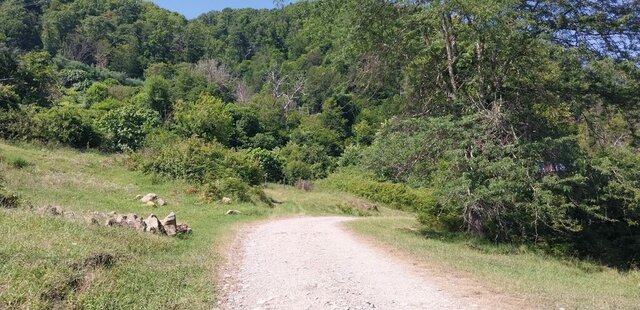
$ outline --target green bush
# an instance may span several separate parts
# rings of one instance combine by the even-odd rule
[[[501,144],[501,140],[488,134],[490,124],[484,124],[475,116],[461,119],[431,118],[396,120],[384,126],[372,145],[364,154],[366,166],[380,179],[423,185],[431,189],[434,201],[429,207],[418,209],[419,220],[425,223],[435,224],[453,231],[463,230],[494,241],[521,243],[534,243],[552,252],[594,258],[611,265],[626,267],[640,260],[640,189],[640,161],[635,150],[620,147],[588,153],[581,149],[576,136],[548,137],[535,141]],[[385,192],[385,187],[376,187],[377,194]],[[364,196],[379,201],[379,196]],[[340,178],[332,178],[333,183],[341,182]],[[356,186],[355,192],[360,193],[362,189]],[[349,189],[349,183],[340,185]],[[401,193],[401,187],[394,190]]]
[[[40,130],[39,133],[42,139],[46,141],[55,142],[72,146],[76,148],[85,148],[96,147],[100,145],[102,141],[102,134],[93,127],[93,123],[84,110],[78,108],[64,107],[55,107],[50,109],[45,110],[37,115]]]
[[[209,183],[224,178],[237,178],[250,185],[260,184],[264,178],[264,173],[260,166],[259,162],[247,154],[230,150],[217,142],[207,143],[199,138],[194,137],[186,139],[166,139],[162,145],[156,144],[145,149],[139,156],[140,167],[146,172],[154,173],[173,178],[182,179],[195,183]]]
[[[17,108],[13,109],[0,109],[0,137],[9,140],[25,140],[37,138],[37,122],[34,116],[35,112],[32,109]]]
[[[283,171],[285,178],[289,184],[293,184],[300,180],[306,180],[315,179],[313,170],[311,165],[302,161],[295,160],[293,161],[288,161],[285,165]]]
[[[306,145],[302,145],[290,143],[276,152],[285,159],[286,163],[284,166],[283,171],[286,180],[289,184],[293,184],[299,180],[308,180],[324,178],[335,168],[335,159],[328,155],[327,151],[323,146],[315,144]]]
[[[208,144],[198,138],[190,138],[183,140],[171,140],[162,145],[156,145],[150,148],[144,149],[140,156],[140,163],[143,170],[149,173],[154,173],[173,178],[186,180],[195,183],[205,183],[210,176],[215,180],[215,176],[221,176],[224,172],[222,165],[227,151],[222,145],[215,143]]]
[[[251,185],[258,185],[264,182],[265,178],[265,173],[257,159],[245,152],[228,151],[224,159],[223,166],[228,170],[230,174],[237,175],[238,177]]]
[[[259,162],[260,166],[266,175],[266,181],[271,182],[281,182],[284,178],[284,168],[285,160],[275,152],[259,148],[255,148],[248,151],[251,156]]]
[[[60,79],[62,84],[66,87],[70,87],[75,85],[78,83],[84,82],[90,80],[91,78],[90,74],[86,71],[81,69],[63,69],[59,71],[58,75]]]
[[[413,188],[403,184],[377,181],[373,178],[360,171],[353,169],[341,169],[326,178],[317,182],[319,186],[335,190],[346,191],[375,202],[384,204],[392,208],[409,211],[419,211],[427,209],[433,206],[434,202],[430,189],[422,188]]]
[[[107,99],[109,87],[105,84],[104,83],[97,82],[93,84],[86,90],[86,94],[89,105],[92,105]]]
[[[16,108],[20,102],[20,98],[15,91],[15,87],[7,85],[0,84],[0,109]]]
[[[98,127],[104,132],[108,147],[113,150],[117,151],[136,150],[141,146],[147,134],[151,129],[160,125],[161,123],[159,115],[155,111],[145,108],[129,105],[112,110],[105,114],[98,122]]]
[[[24,159],[20,157],[18,157],[16,158],[11,160],[10,163],[11,166],[17,169],[22,169],[29,166],[30,164],[29,162]]]
[[[226,105],[220,99],[209,96],[201,96],[198,101],[192,104],[181,102],[176,103],[172,126],[175,131],[186,137],[197,136],[209,141],[217,141],[225,145],[229,145],[233,131],[233,117],[227,110]]]
[[[232,177],[228,177],[213,181],[204,185],[204,192],[207,199],[214,200],[220,200],[225,197],[231,198],[236,201],[245,202],[251,202],[250,191],[250,186],[239,178]]]

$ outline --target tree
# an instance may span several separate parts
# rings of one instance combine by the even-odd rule
[[[111,149],[115,151],[123,151],[136,150],[142,146],[147,134],[151,129],[160,125],[160,118],[157,112],[147,108],[130,105],[127,105],[110,111],[99,120],[99,128],[103,131]]]
[[[153,76],[148,78],[145,82],[145,93],[148,95],[149,101],[148,103],[150,108],[158,112],[162,119],[165,120],[169,117],[173,109],[171,100],[170,87],[170,83],[166,79],[159,77]]]
[[[228,146],[233,133],[233,118],[226,106],[220,99],[211,96],[203,95],[196,102],[192,103],[179,102],[176,106],[176,109],[174,114],[172,127],[180,134],[185,137],[197,136],[207,141],[215,141]]]
[[[30,52],[20,57],[14,83],[17,85],[17,92],[23,96],[23,103],[29,104],[34,103],[43,106],[49,106],[58,95],[57,84],[57,76],[55,72],[55,68],[49,55],[44,52]]]

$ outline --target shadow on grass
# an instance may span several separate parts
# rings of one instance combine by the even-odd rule
[[[410,234],[427,239],[463,246],[483,254],[492,255],[501,255],[514,256],[528,254],[533,254],[554,259],[567,266],[577,268],[586,273],[595,273],[604,271],[607,267],[616,269],[618,272],[627,273],[638,268],[630,264],[623,264],[620,260],[614,261],[601,260],[590,257],[566,254],[566,252],[554,251],[553,247],[529,244],[518,244],[502,242],[494,242],[475,236],[460,232],[455,232],[441,231],[426,227],[418,229],[414,228],[403,227],[401,228],[396,228],[406,234]]]

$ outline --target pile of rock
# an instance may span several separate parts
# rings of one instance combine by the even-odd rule
[[[192,232],[191,228],[186,224],[177,222],[176,215],[172,212],[162,220],[152,213],[148,218],[144,219],[135,214],[129,214],[125,215],[114,212],[107,213],[95,212],[91,213],[88,217],[80,214],[78,216],[71,212],[66,212],[62,207],[55,205],[49,205],[38,209],[37,208],[36,212],[43,215],[64,217],[73,220],[84,220],[96,225],[123,227],[143,232],[163,235],[174,236],[182,234],[188,234]]]
[[[164,206],[168,203],[164,200],[154,193],[149,193],[149,194],[142,196],[143,195],[139,195],[135,198],[140,200],[140,202],[145,204],[149,206]]]
[[[185,224],[178,224],[175,213],[171,212],[168,216],[161,220],[155,215],[151,214],[148,218],[144,219],[135,214],[121,215],[111,212],[105,222],[105,226],[114,226],[123,227],[149,233],[172,236],[191,233],[191,228]],[[93,223],[98,222],[92,220]]]

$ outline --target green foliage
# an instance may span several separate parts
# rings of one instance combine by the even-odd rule
[[[0,43],[7,43],[11,45],[16,46],[22,49],[29,49],[37,47],[40,44],[38,34],[38,21],[39,9],[37,5],[27,6],[20,0],[8,0],[0,3],[0,18],[3,22],[0,26]]]
[[[201,96],[196,102],[191,104],[182,102],[178,102],[175,107],[172,126],[176,132],[186,137],[195,136],[201,137],[207,141],[217,141],[225,145],[229,145],[233,130],[233,118],[227,109],[225,104],[220,99],[209,96]]]
[[[17,169],[22,169],[27,167],[31,164],[23,158],[22,157],[18,157],[11,160],[10,163],[11,166]]]
[[[257,111],[249,107],[244,107],[237,105],[228,105],[227,107],[233,118],[234,125],[235,129],[231,138],[231,146],[236,147],[243,147],[256,144],[261,145],[265,144],[270,146],[270,142],[260,142],[261,137],[256,138],[256,135],[261,134],[262,128]],[[276,144],[274,140],[273,144]]]
[[[345,0],[299,1],[277,10],[229,10],[210,12],[191,21],[144,1],[122,0],[91,1],[79,0],[28,4],[15,0],[0,2],[0,136],[9,139],[42,139],[82,147],[98,145],[95,123],[105,138],[104,148],[115,151],[146,149],[145,169],[154,174],[204,183],[238,179],[247,184],[324,178],[338,166],[355,166],[367,175],[357,192],[393,204],[393,198],[417,210],[421,220],[454,231],[466,231],[494,241],[534,243],[550,250],[600,259],[614,264],[637,263],[636,160],[640,151],[640,111],[637,106],[640,89],[638,5],[632,1],[409,1]],[[540,172],[540,168],[561,167],[563,171]],[[571,12],[560,19],[552,18],[558,12]],[[415,191],[430,192],[425,199]]]
[[[242,180],[250,185],[258,185],[263,183],[266,178],[265,172],[260,162],[253,156],[244,152],[228,152],[222,164],[231,175],[235,175]]]
[[[306,180],[317,179],[325,177],[335,166],[334,160],[327,154],[325,149],[319,145],[306,145],[304,146],[293,143],[289,144],[277,151],[279,155],[286,159],[286,163],[283,171],[287,183],[292,184],[299,180]]]
[[[291,131],[290,137],[290,141],[298,145],[310,146],[322,149],[321,153],[329,155],[336,156],[340,154],[342,150],[342,142],[340,133],[324,126],[319,118],[315,117],[307,117],[302,119],[299,127]]]
[[[39,125],[41,138],[47,141],[55,142],[79,148],[89,148],[99,146],[102,142],[102,135],[93,126],[93,122],[83,110],[65,107],[56,107],[43,111],[36,116]]]
[[[19,79],[16,84],[17,92],[23,96],[23,103],[30,104],[37,104],[43,106],[50,106],[53,98],[57,95],[57,75],[51,57],[46,52],[30,52],[21,56],[18,69],[16,76]]]
[[[0,84],[0,109],[15,108],[20,103],[20,99],[13,86]]]
[[[102,83],[93,83],[86,91],[86,95],[90,105],[100,102],[108,98],[108,87],[106,84]]]
[[[250,191],[250,186],[239,178],[231,177],[227,177],[225,178],[219,179],[212,183],[208,183],[204,185],[204,192],[206,197],[211,200],[220,200],[225,197],[231,198],[234,200],[241,202],[251,202]]]
[[[376,132],[373,126],[370,125],[368,121],[364,120],[359,122],[353,126],[353,134],[355,142],[364,145],[368,145],[372,142]]]
[[[0,137],[11,140],[25,140],[35,138],[37,138],[37,132],[38,124],[34,116],[34,111],[26,108],[16,108],[14,109],[0,110]]]
[[[381,203],[396,209],[410,211],[416,211],[427,210],[433,206],[434,202],[430,189],[416,189],[400,183],[383,182],[377,181],[371,177],[367,176],[360,171],[351,169],[342,169],[317,182],[322,187],[349,192],[375,202]]]
[[[125,105],[125,106],[109,111],[99,120],[98,127],[104,132],[108,147],[116,151],[137,150],[143,143],[147,133],[153,128],[160,125],[160,120],[159,115],[155,111],[145,108],[139,107],[132,105]]]
[[[637,198],[638,188],[633,174],[638,164],[637,158],[625,152],[601,154],[591,158],[580,150],[575,138],[566,137],[512,145],[496,145],[485,135],[487,131],[475,117],[458,120],[434,118],[397,121],[385,126],[365,155],[368,166],[382,179],[409,182],[428,187],[433,191],[434,202],[430,207],[418,209],[420,221],[440,225],[451,230],[461,229],[492,239],[519,243],[532,242],[549,249],[596,258],[608,264],[623,266],[638,259],[637,244],[627,237],[640,235]],[[393,141],[404,141],[404,149],[397,149]],[[624,242],[628,247],[611,247]]]
[[[260,184],[265,177],[259,163],[247,154],[230,150],[216,142],[206,142],[199,138],[193,137],[186,139],[174,139],[164,140],[155,145],[149,145],[138,158],[139,165],[146,172],[179,179],[183,179],[193,183],[209,183],[222,178],[237,178],[250,185]]]
[[[149,78],[145,81],[145,92],[148,96],[147,106],[153,110],[159,113],[159,114],[163,120],[167,119],[173,110],[171,99],[170,90],[170,85],[168,81],[162,78],[153,76]]]
[[[251,156],[259,162],[261,169],[265,172],[266,176],[265,181],[270,182],[280,182],[284,179],[284,175],[283,171],[285,163],[285,160],[276,152],[259,148],[251,149],[248,152]]]

